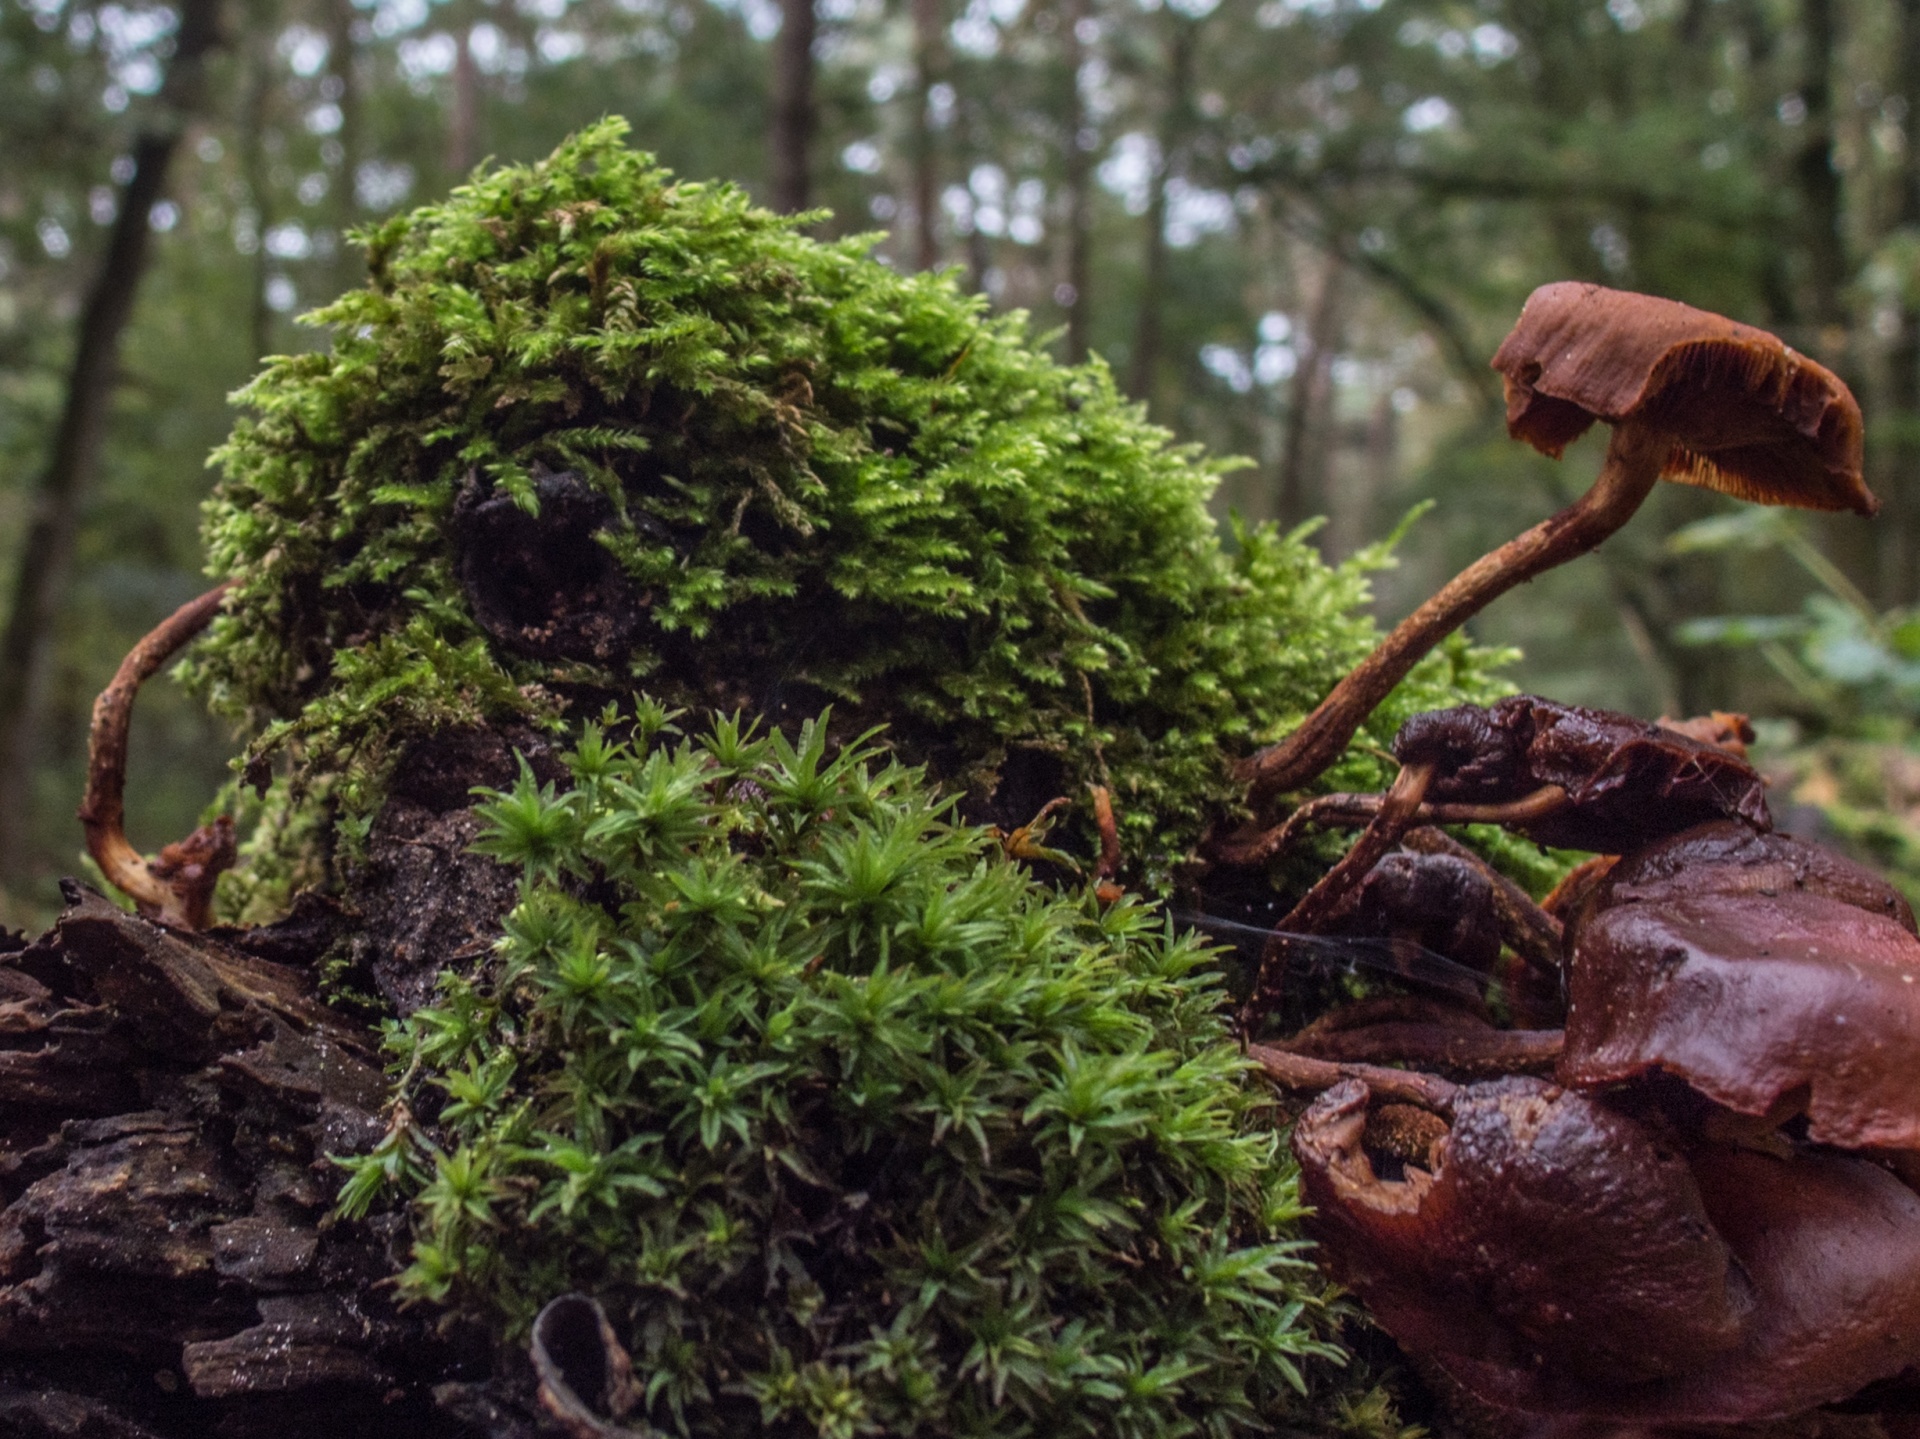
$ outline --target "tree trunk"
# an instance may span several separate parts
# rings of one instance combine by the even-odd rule
[[[42,684],[72,561],[81,515],[96,473],[109,419],[123,332],[131,316],[150,250],[149,214],[163,194],[172,157],[200,96],[203,59],[217,41],[217,0],[183,0],[174,55],[155,110],[132,144],[133,171],[124,189],[104,260],[86,297],[52,454],[36,485],[6,628],[0,639],[0,879],[22,875],[31,819],[32,775]]]
[[[330,43],[329,68],[339,87],[337,102],[342,120],[336,136],[339,146],[338,176],[332,209],[335,227],[340,238],[338,258],[332,267],[336,278],[336,288],[343,290],[360,284],[365,275],[362,257],[344,238],[360,218],[357,190],[358,169],[363,153],[364,120],[355,25],[360,13],[351,0],[332,0],[328,10]],[[460,30],[459,60],[472,69],[466,45],[466,29]],[[458,170],[455,178],[464,177],[464,170]]]
[[[1089,344],[1092,194],[1092,152],[1089,115],[1080,80],[1088,54],[1080,28],[1092,19],[1090,0],[1067,0],[1062,8],[1063,54],[1066,70],[1063,113],[1065,232],[1064,308],[1067,314],[1066,357],[1071,364],[1087,359]]]
[[[1884,436],[1876,462],[1875,484],[1888,510],[1883,520],[1879,599],[1884,604],[1907,604],[1920,595],[1920,306],[1902,297],[1898,332],[1888,352],[1882,422],[1877,427]],[[1902,228],[1920,228],[1920,0],[1898,0],[1894,90],[1906,103],[1906,139],[1902,153],[1895,221]]]
[[[818,26],[813,0],[782,0],[783,22],[775,43],[770,144],[770,194],[773,208],[786,214],[807,210],[810,202],[810,151],[815,122],[813,47]]]
[[[464,178],[477,162],[477,145],[479,94],[479,73],[472,54],[470,39],[472,27],[463,21],[455,26],[456,54],[452,74],[452,102],[449,112],[447,144],[447,168],[456,182]]]
[[[939,203],[938,167],[932,95],[942,70],[942,47],[943,13],[941,0],[912,0],[916,79],[916,105],[912,130],[912,199],[915,228],[915,269],[922,271],[934,269],[939,261],[936,223]]]
[[[1158,138],[1159,151],[1145,218],[1145,246],[1140,304],[1131,370],[1130,392],[1138,399],[1151,401],[1161,357],[1162,315],[1165,302],[1167,253],[1166,230],[1169,184],[1184,167],[1183,153],[1191,98],[1193,61],[1198,24],[1170,14],[1167,23],[1173,27],[1168,49],[1168,81]]]
[[[1318,509],[1323,485],[1320,473],[1325,447],[1320,441],[1331,426],[1330,403],[1332,398],[1331,365],[1341,343],[1344,265],[1330,252],[1290,389],[1285,443],[1276,482],[1276,505],[1283,528],[1297,525]]]
[[[1803,0],[1804,71],[1800,91],[1805,108],[1804,141],[1795,166],[1803,206],[1808,299],[1806,320],[1812,333],[1802,342],[1817,352],[1822,329],[1844,324],[1842,295],[1849,271],[1845,250],[1840,178],[1832,163],[1835,134],[1832,85],[1837,23],[1833,0]]]

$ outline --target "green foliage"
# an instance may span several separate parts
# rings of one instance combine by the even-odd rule
[[[402,1292],[468,1309],[515,1335],[553,1294],[577,1286],[605,1301],[633,1348],[650,1422],[691,1435],[1170,1435],[1262,1432],[1303,1408],[1310,1367],[1334,1359],[1323,1291],[1301,1251],[1294,1172],[1225,1026],[1208,952],[1146,905],[1064,894],[1032,881],[981,830],[957,825],[920,776],[863,743],[832,751],[823,723],[755,739],[731,721],[687,742],[656,712],[629,743],[590,725],[569,757],[573,787],[539,786],[531,772],[484,804],[486,850],[523,870],[523,895],[485,972],[443,980],[442,1000],[391,1032],[411,1103],[375,1154],[353,1161],[342,1205],[358,1211],[397,1190],[412,1201],[416,1241]],[[1376,1394],[1340,1427],[1393,1433]]]
[[[946,781],[985,795],[1014,754],[1042,756],[1052,794],[1113,787],[1131,861],[1162,879],[1233,790],[1227,760],[1281,734],[1371,642],[1364,575],[1387,562],[1380,546],[1330,570],[1297,533],[1241,528],[1231,554],[1221,546],[1204,501],[1225,465],[1178,446],[1118,395],[1104,366],[1060,367],[1030,343],[1019,316],[992,319],[947,276],[903,276],[869,257],[865,238],[822,245],[729,186],[681,183],[626,145],[612,120],[580,134],[539,165],[500,169],[370,235],[371,281],[313,317],[334,332],[330,351],[275,360],[239,397],[247,411],[217,457],[226,476],[207,512],[211,569],[238,579],[234,600],[194,662],[198,681],[222,708],[264,728],[256,754],[296,736],[310,776],[357,768],[345,805],[400,744],[426,729],[522,711],[570,725],[636,685],[709,712],[833,701],[853,728],[886,723],[891,740]],[[642,598],[644,634],[612,662],[529,660],[483,634],[459,583],[454,517],[461,495],[503,494],[537,514],[540,476],[578,474],[605,498],[610,517],[595,535]],[[1371,736],[1376,747],[1409,709],[1487,694],[1487,656],[1458,647],[1420,671]],[[1366,758],[1344,779],[1376,781],[1380,766]]]

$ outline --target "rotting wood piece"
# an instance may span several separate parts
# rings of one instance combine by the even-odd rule
[[[435,1332],[429,1316],[395,1311],[383,1283],[399,1262],[406,1231],[401,1216],[347,1224],[331,1217],[339,1174],[328,1153],[363,1152],[382,1136],[385,1087],[373,1036],[323,1007],[301,969],[126,914],[74,885],[63,920],[43,939],[0,955],[0,1100],[18,1083],[0,1126],[0,1433],[97,1434],[133,1439],[332,1439],[446,1439],[462,1435],[535,1436],[530,1378],[519,1401],[495,1404],[503,1423],[479,1428],[439,1408],[435,1388],[491,1379],[492,1360]],[[63,1087],[55,1060],[85,1037],[92,1068]]]

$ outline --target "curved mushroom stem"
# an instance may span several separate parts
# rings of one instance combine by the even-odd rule
[[[1322,795],[1300,807],[1281,824],[1263,832],[1237,834],[1212,845],[1207,857],[1216,862],[1246,868],[1266,863],[1289,847],[1308,828],[1354,827],[1370,824],[1379,816],[1388,796],[1374,793]],[[1484,824],[1522,826],[1562,810],[1571,802],[1566,789],[1558,784],[1544,785],[1516,800],[1500,803],[1440,802],[1420,805],[1412,818],[1420,825]]]
[[[150,863],[129,843],[124,832],[124,790],[131,711],[140,686],[211,621],[232,584],[229,580],[184,605],[141,639],[122,661],[111,683],[97,698],[92,714],[87,788],[78,815],[86,834],[87,848],[109,882],[129,896],[143,915],[190,929],[202,928],[207,920],[214,880],[232,859],[232,824],[225,818],[166,848]]]
[[[1242,769],[1255,805],[1308,783],[1338,758],[1358,728],[1408,671],[1450,632],[1510,588],[1593,549],[1631,519],[1657,481],[1672,444],[1666,433],[1625,421],[1614,428],[1603,467],[1593,486],[1579,500],[1468,566],[1405,619],[1356,668],[1349,672],[1289,738],[1255,755]]]
[[[1356,887],[1415,822],[1435,770],[1432,764],[1406,765],[1382,797],[1376,815],[1346,854],[1315,884],[1278,925],[1276,936],[1268,940],[1251,992],[1239,1015],[1241,1033],[1252,1036],[1260,1020],[1278,1003],[1284,983],[1285,949],[1278,933],[1316,933],[1337,912]]]

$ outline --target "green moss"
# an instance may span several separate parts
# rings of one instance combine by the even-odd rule
[[[488,967],[444,982],[442,1002],[392,1032],[412,1108],[376,1153],[356,1161],[343,1203],[362,1208],[396,1189],[412,1201],[416,1240],[402,1292],[475,1312],[511,1339],[554,1294],[580,1288],[603,1300],[632,1350],[648,1422],[692,1436],[1230,1436],[1311,1421],[1308,1377],[1337,1363],[1327,1294],[1296,1237],[1297,1186],[1270,1109],[1226,1029],[1208,952],[1149,907],[1039,885],[909,771],[871,747],[831,750],[822,725],[753,740],[728,721],[685,743],[652,711],[629,746],[590,729],[568,759],[571,789],[522,781],[484,806],[487,850],[524,872],[522,898]],[[1394,1433],[1378,1395],[1329,1397],[1320,1387],[1321,1426]]]
[[[1099,780],[1113,787],[1134,877],[1159,886],[1235,790],[1227,762],[1282,734],[1371,642],[1364,577],[1384,548],[1330,570],[1298,534],[1243,530],[1223,549],[1204,504],[1223,464],[1176,445],[1117,392],[1104,365],[1058,366],[1030,341],[1021,316],[991,318],[947,276],[901,276],[868,256],[866,240],[818,244],[729,186],[681,183],[626,144],[611,120],[577,136],[540,165],[500,169],[370,235],[371,282],[311,317],[333,331],[327,351],[276,360],[238,396],[245,413],[216,459],[225,474],[206,516],[212,569],[238,587],[191,668],[216,705],[254,725],[257,754],[295,744],[299,784],[331,779],[342,814],[373,804],[382,767],[410,738],[437,727],[522,713],[564,730],[640,683],[677,705],[807,715],[831,700],[849,732],[884,722],[891,742],[947,784],[985,797],[1023,756],[1036,804]],[[487,630],[462,584],[461,508],[508,495],[531,515],[558,471],[606,510],[595,531],[641,621],[614,646],[542,657]],[[1488,656],[1458,644],[1417,671],[1330,780],[1362,786],[1380,781],[1379,749],[1408,711],[1490,695]],[[1067,843],[1090,852],[1082,814]]]

